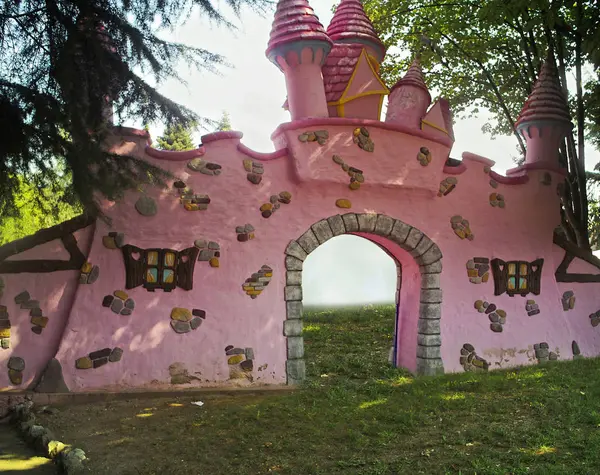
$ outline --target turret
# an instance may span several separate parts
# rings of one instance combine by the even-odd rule
[[[573,127],[569,112],[566,96],[560,85],[553,57],[550,55],[542,67],[538,78],[515,123],[516,130],[523,136],[527,143],[527,147],[525,163],[550,168],[559,168],[559,148],[560,142]]]
[[[288,105],[292,120],[314,117],[329,117],[328,112],[321,68],[332,46],[332,42],[323,27],[307,0],[279,0],[277,6],[266,54],[269,60],[279,67],[285,75],[288,98]]]
[[[425,115],[431,102],[431,96],[424,81],[420,62],[418,56],[413,62],[405,75],[392,87],[389,98],[386,116],[386,122],[391,123],[403,124],[414,129],[421,129],[421,121]]]
[[[327,33],[332,40],[336,43],[348,43],[361,44],[365,46],[370,57],[376,64],[377,71],[385,55],[386,48],[377,35],[373,26],[370,20],[367,16],[360,0],[342,0],[338,6],[327,29]]]

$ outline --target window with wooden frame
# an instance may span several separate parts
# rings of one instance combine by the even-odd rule
[[[126,288],[131,289],[141,285],[149,291],[160,289],[169,292],[178,287],[187,290],[191,290],[193,286],[193,272],[199,248],[193,247],[178,251],[170,249],[143,249],[130,245],[124,245],[122,249],[126,271]]]
[[[524,296],[531,293],[539,296],[541,284],[541,274],[543,263],[543,259],[538,259],[532,262],[520,261],[505,261],[498,259],[493,259],[491,262],[492,273],[494,278],[494,292],[496,296],[506,292],[509,296],[520,295]]]

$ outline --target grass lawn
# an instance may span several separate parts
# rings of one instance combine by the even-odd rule
[[[60,439],[83,449],[89,457],[88,472],[99,475],[282,474],[509,474],[600,474],[600,360],[588,359],[479,374],[460,374],[429,378],[412,378],[407,372],[389,367],[387,360],[393,329],[394,310],[391,306],[346,310],[309,312],[305,320],[306,359],[309,377],[304,390],[289,394],[218,396],[203,397],[204,407],[190,405],[194,398],[148,399],[89,404],[62,409],[58,415],[41,415],[42,424],[55,432]]]

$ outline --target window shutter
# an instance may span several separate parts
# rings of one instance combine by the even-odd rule
[[[178,261],[177,268],[177,286],[185,290],[191,290],[193,287],[193,276],[195,264],[199,253],[199,249],[195,247],[190,247],[179,252],[177,257]]]
[[[507,291],[507,267],[506,262],[496,258],[496,259],[491,260],[491,264],[492,272],[494,280],[494,295],[500,295]]]
[[[538,259],[533,261],[529,264],[530,274],[530,292],[536,295],[539,295],[541,291],[541,276],[544,259]]]
[[[144,250],[141,249],[132,245],[127,244],[122,247],[126,274],[126,280],[125,289],[131,289],[137,287],[143,284],[144,280],[145,265],[144,262]],[[134,254],[138,254],[136,258],[134,258]]]

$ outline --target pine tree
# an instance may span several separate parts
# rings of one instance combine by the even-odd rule
[[[158,148],[171,151],[182,151],[194,149],[195,147],[193,142],[190,128],[178,124],[166,126],[162,136],[157,138]]]
[[[221,24],[232,26],[223,16],[213,0],[84,0],[0,0],[0,118],[2,137],[0,141],[0,219],[20,214],[17,199],[22,180],[42,188],[55,188],[61,179],[52,166],[58,160],[65,163],[67,175],[73,177],[60,196],[62,202],[82,205],[87,212],[98,212],[98,198],[116,199],[125,191],[144,183],[165,184],[166,172],[134,157],[114,156],[102,147],[113,115],[121,121],[133,119],[148,123],[176,123],[186,126],[199,119],[193,112],[162,95],[140,75],[139,71],[150,72],[157,85],[171,78],[179,79],[175,66],[184,63],[196,68],[212,70],[225,61],[223,57],[205,50],[163,40],[159,35],[166,29],[175,28],[186,21],[191,12],[198,12]],[[244,5],[261,11],[270,3],[265,0],[225,0],[237,15]]]
[[[217,127],[216,131],[231,131],[232,129],[231,123],[230,121],[230,117],[227,111],[223,111],[222,115],[220,119],[217,123]]]

